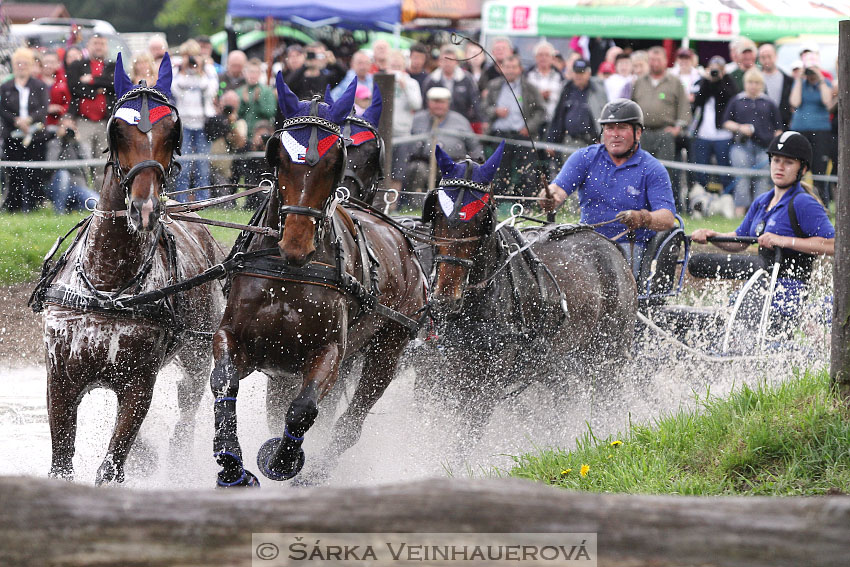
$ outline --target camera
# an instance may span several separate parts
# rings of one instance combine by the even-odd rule
[[[713,78],[719,78],[720,76],[720,71],[717,69],[711,69],[710,72],[710,76]]]
[[[265,147],[272,135],[268,134],[262,134],[260,137],[262,147]]]
[[[197,65],[197,59],[193,56],[189,56],[187,60],[190,67],[196,67]]]
[[[313,60],[317,59],[316,53],[313,51],[307,51],[306,54],[306,60]]]
[[[815,77],[816,75],[816,73],[814,69],[812,68],[807,68],[804,71],[804,75],[805,73],[806,77]]]
[[[229,105],[225,105],[222,109],[223,114],[228,115],[232,115],[235,109],[233,106]]]
[[[76,133],[74,129],[72,128],[66,128],[63,138],[67,140],[72,140],[76,137]]]

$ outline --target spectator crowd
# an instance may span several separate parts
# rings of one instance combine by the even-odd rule
[[[483,159],[489,149],[469,133],[484,134],[513,141],[538,140],[580,148],[598,140],[600,112],[608,101],[627,97],[641,105],[646,122],[640,146],[660,160],[766,170],[766,148],[775,134],[786,129],[798,130],[813,144],[815,158],[811,172],[822,175],[836,155],[837,84],[822,68],[816,48],[805,48],[790,77],[777,67],[776,49],[769,42],[759,46],[744,37],[729,44],[729,61],[717,54],[701,66],[698,54],[684,46],[673,54],[660,46],[630,52],[612,44],[593,57],[577,43],[575,52],[562,54],[544,40],[533,48],[533,63],[527,69],[509,38],[499,37],[489,43],[494,63],[470,43],[464,51],[452,44],[434,47],[416,43],[404,53],[379,40],[344,61],[322,43],[289,45],[271,71],[281,70],[292,91],[304,100],[329,91],[336,98],[355,80],[357,113],[370,105],[376,72],[395,75],[394,104],[393,137],[422,134],[428,139],[394,146],[392,172],[385,185],[410,191],[426,191],[429,180],[431,144],[436,142],[454,159]],[[263,160],[239,155],[262,150],[280,120],[275,89],[268,83],[265,63],[234,50],[220,63],[214,61],[210,39],[198,36],[171,50],[158,35],[149,42],[148,49],[129,58],[131,80],[154,84],[165,51],[171,51],[174,76],[172,94],[184,126],[182,154],[234,155],[237,159],[201,159],[185,163],[176,182],[176,190],[233,182],[256,183],[266,168]],[[115,62],[109,59],[106,38],[94,35],[83,45],[73,45],[59,51],[19,48],[12,58],[13,74],[0,85],[0,141],[5,161],[30,162],[101,157],[107,144],[106,124],[115,103],[113,85]],[[3,209],[27,212],[50,200],[58,211],[80,209],[97,196],[102,173],[92,168],[47,169],[6,166],[3,175]],[[705,190],[713,190],[729,215],[742,215],[757,196],[769,189],[768,177],[719,175],[670,168],[678,211],[703,212]],[[526,145],[508,144],[494,187],[497,193],[530,196],[537,194],[539,175],[557,171],[564,156],[552,150],[535,152]],[[180,194],[183,199],[207,199],[209,190]],[[825,202],[830,201],[829,187],[821,181],[815,184]]]

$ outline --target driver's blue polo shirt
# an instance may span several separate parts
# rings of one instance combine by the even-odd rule
[[[639,148],[623,165],[615,166],[603,144],[595,144],[579,150],[570,156],[553,182],[569,194],[578,191],[582,223],[593,224],[613,219],[620,211],[645,209],[652,211],[666,209],[676,214],[671,182],[667,171],[659,161],[647,152]],[[628,229],[622,223],[616,222],[596,228],[599,232],[610,239]],[[635,230],[636,242],[645,244],[655,233],[647,228]],[[625,243],[628,238],[624,235],[617,241]]]

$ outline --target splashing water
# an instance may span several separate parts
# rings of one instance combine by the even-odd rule
[[[817,368],[826,363],[828,352],[828,328],[822,323],[798,334],[804,347],[788,352],[777,352],[754,362],[716,363],[695,360],[651,334],[643,334],[638,356],[615,376],[560,376],[549,385],[535,383],[500,401],[474,447],[461,462],[453,449],[469,438],[447,411],[435,405],[420,410],[414,400],[415,370],[403,368],[366,420],[360,442],[343,455],[327,482],[335,486],[377,484],[452,474],[458,476],[491,474],[496,469],[507,470],[511,465],[510,455],[555,446],[571,449],[576,438],[591,428],[598,438],[626,430],[629,422],[639,423],[693,404],[695,393],[722,396],[738,385],[760,381],[779,382],[791,376],[794,367]],[[139,435],[141,449],[128,458],[126,487],[138,489],[212,488],[218,468],[211,455],[213,431],[212,396],[206,391],[197,414],[193,448],[182,463],[167,463],[170,438],[178,419],[177,385],[182,373],[171,364],[160,373],[150,410]],[[0,474],[44,477],[49,469],[51,445],[45,402],[45,371],[43,367],[4,368],[0,362],[0,424],[4,432],[4,459],[0,460]],[[84,396],[78,414],[77,449],[74,461],[76,483],[91,484],[106,452],[116,413],[115,394],[99,388]],[[241,381],[238,406],[238,429],[247,467],[256,473],[255,456],[261,444],[271,436],[265,418],[265,377],[256,373]],[[327,441],[334,411],[339,413],[352,389],[347,387],[337,408],[323,400],[317,425],[308,433],[304,447],[307,455],[306,473]],[[824,294],[829,293],[824,270],[814,276],[815,301],[805,320],[817,320]],[[728,286],[704,287],[692,296],[691,303],[719,305]],[[290,490],[292,485],[260,478],[264,490]]]

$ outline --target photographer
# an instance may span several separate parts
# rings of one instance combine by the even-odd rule
[[[829,110],[833,103],[832,83],[824,77],[816,63],[808,59],[808,64],[804,69],[802,77],[795,81],[789,97],[790,105],[796,109],[791,118],[790,129],[801,133],[812,145],[814,158],[810,168],[814,175],[823,175],[826,170],[828,157],[832,152],[832,147],[835,142],[831,128]],[[818,181],[814,183],[825,204],[830,203],[825,182]]]
[[[730,166],[730,150],[732,142],[732,133],[723,128],[723,117],[729,101],[737,94],[738,90],[735,82],[724,70],[726,61],[720,56],[714,56],[709,61],[708,76],[698,80],[695,86],[693,109],[695,119],[693,125],[694,134],[691,150],[692,162],[696,164],[710,164],[712,155],[720,166]],[[734,187],[732,176],[723,176],[721,181],[724,188],[723,194],[731,194]],[[704,172],[694,172],[694,180],[703,189],[708,183],[708,174]]]
[[[247,124],[244,120],[239,118],[237,111],[240,103],[240,99],[234,90],[227,90],[221,96],[218,103],[218,113],[207,121],[205,128],[206,134],[211,144],[211,155],[217,155],[241,153],[246,145],[248,133]],[[236,170],[231,160],[213,160],[210,164],[211,168],[210,175],[212,184],[219,184],[238,181],[234,174]]]
[[[291,80],[288,84],[293,92],[302,100],[310,100],[314,94],[323,95],[328,85],[335,85],[345,76],[345,71],[336,61],[332,53],[325,49],[324,45],[318,42],[309,45],[306,49],[304,65],[293,73]]]
[[[250,185],[258,185],[263,178],[263,174],[269,172],[269,167],[265,157],[261,157],[240,159],[234,162],[234,179],[243,178],[244,183]],[[274,131],[271,123],[267,121],[257,121],[250,142],[243,148],[243,152],[265,152],[266,145]],[[248,197],[243,205],[245,209],[253,210],[261,204],[264,198],[263,194],[255,194]]]
[[[55,209],[58,213],[67,213],[74,210],[85,210],[87,200],[94,199],[88,205],[93,206],[99,196],[87,186],[84,169],[79,167],[56,170],[46,189],[46,197],[53,202]],[[77,136],[76,121],[73,116],[65,115],[60,120],[54,136],[47,143],[47,161],[81,160],[86,158]]]
[[[205,133],[205,122],[216,113],[212,104],[217,91],[216,81],[204,72],[199,56],[200,48],[195,40],[188,40],[181,47],[182,62],[172,84],[172,91],[183,126],[182,155],[201,154],[209,154],[210,146]],[[177,190],[185,190],[189,188],[191,175],[193,187],[209,185],[209,163],[205,158],[182,163],[183,167],[178,176]],[[188,194],[177,194],[176,198],[182,201],[209,198],[209,190]]]
[[[260,83],[262,72],[261,68],[262,64],[257,58],[251,58],[245,68],[245,77],[246,83],[236,91],[241,101],[239,108],[239,117],[246,121],[249,133],[253,132],[255,123],[262,120],[273,120],[278,106],[276,94],[273,89]]]

